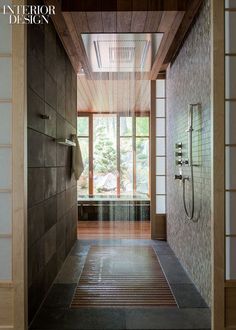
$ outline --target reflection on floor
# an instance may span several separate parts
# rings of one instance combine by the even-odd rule
[[[166,242],[148,240],[128,239],[101,239],[99,240],[85,240],[77,241],[49,293],[41,309],[35,319],[30,329],[34,329],[41,330],[46,329],[69,330],[94,330],[101,329],[105,330],[142,329],[181,329],[210,330],[210,311],[193,284],[188,277],[170,248]],[[115,250],[115,247],[152,246],[157,255],[162,268],[166,276],[178,306],[174,307],[99,307],[74,309],[70,307],[88,252],[92,246],[112,246]]]
[[[125,239],[125,238],[129,239],[134,238],[147,239],[151,239],[150,230],[150,221],[78,221],[78,239],[100,239],[98,238],[107,239],[113,239],[118,238]]]

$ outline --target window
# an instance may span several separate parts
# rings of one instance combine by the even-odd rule
[[[97,195],[120,196],[137,194],[147,196],[149,195],[149,115],[137,116],[138,115],[126,116],[119,114],[88,114],[78,117],[78,136],[85,168],[78,182],[78,193],[79,197],[91,195]]]

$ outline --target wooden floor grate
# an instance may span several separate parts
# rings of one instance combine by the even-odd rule
[[[74,296],[71,305],[72,308],[88,307],[108,307],[112,306],[116,307],[135,306],[176,306],[176,302],[154,251],[151,246],[118,246],[114,247],[108,246],[91,246]]]

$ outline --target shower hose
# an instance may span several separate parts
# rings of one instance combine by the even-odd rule
[[[187,177],[183,178],[183,199],[184,209],[188,220],[193,220],[194,216],[194,206],[195,208],[194,201],[194,181],[193,170],[192,143],[192,133],[193,129],[191,127],[189,130],[189,157],[190,175],[190,179]],[[186,202],[186,181],[188,181],[191,180],[191,205],[189,210],[188,210]]]

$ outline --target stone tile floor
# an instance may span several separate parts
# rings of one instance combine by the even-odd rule
[[[30,330],[43,330],[47,329],[66,330],[111,330],[136,329],[144,330],[148,329],[167,330],[175,329],[182,330],[210,330],[210,310],[182,267],[178,260],[171,249],[166,242],[160,241],[128,239],[116,239],[114,240],[85,240],[76,242],[64,264],[41,308],[30,326]],[[71,301],[89,249],[91,245],[107,245],[118,246],[122,245],[126,246],[133,245],[152,245],[157,254],[161,265],[177,301],[179,307],[162,307],[116,308],[108,307],[73,309],[69,308]]]

